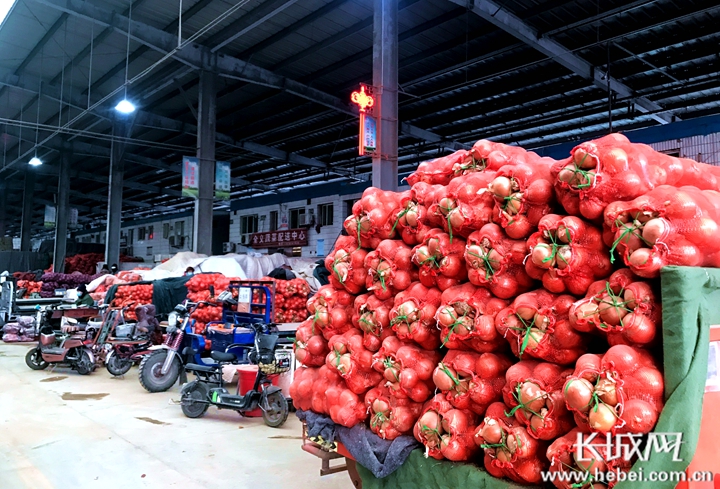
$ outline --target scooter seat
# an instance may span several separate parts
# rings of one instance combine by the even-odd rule
[[[232,353],[221,352],[217,351],[211,351],[211,358],[219,362],[232,362],[237,359],[236,355]]]
[[[204,365],[194,364],[190,363],[192,364],[187,364],[185,367],[186,371],[195,372],[201,372],[212,373],[217,371],[217,368],[213,366],[208,366]]]

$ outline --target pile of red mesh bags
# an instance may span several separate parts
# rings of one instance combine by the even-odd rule
[[[416,402],[422,403],[430,398],[435,387],[432,379],[433,371],[441,357],[440,352],[424,350],[417,346],[403,342],[396,337],[391,336],[385,339],[381,348],[373,357],[373,368],[382,374],[384,379],[381,383],[388,388],[391,395],[398,398],[408,398]]]
[[[510,305],[497,314],[495,323],[498,333],[508,341],[513,352],[518,357],[523,359],[527,356],[561,365],[567,365],[576,361],[586,351],[588,337],[572,328],[568,319],[569,310],[575,300],[571,295],[553,295],[542,288],[519,296]]]
[[[572,369],[562,367],[556,364],[531,360],[523,360],[510,367],[506,373],[506,382],[503,392],[503,398],[506,406],[510,407],[509,414],[513,414],[519,423],[528,428],[528,433],[534,438],[545,440],[551,440],[568,432],[574,425],[572,416],[566,407],[563,395],[563,388],[565,381],[572,373]]]
[[[435,350],[441,345],[440,332],[436,326],[435,315],[440,304],[442,292],[438,289],[433,287],[427,287],[421,283],[415,282],[408,289],[400,293],[395,297],[394,306],[390,313],[390,323],[398,338],[405,341],[413,341],[426,350]]]
[[[544,287],[549,291],[555,293],[567,292],[577,295],[583,295],[595,280],[609,276],[612,271],[608,249],[604,244],[600,230],[576,217],[551,214],[546,216],[539,222],[538,229],[528,240],[528,248],[531,254],[530,259],[526,261],[526,270],[529,276],[542,281]]]
[[[629,471],[633,460],[605,460],[607,454],[588,460],[575,455],[577,434],[646,434],[654,428],[663,406],[662,331],[659,272],[664,265],[720,266],[720,169],[660,154],[645,145],[631,144],[623,136],[613,135],[576,146],[567,160],[556,162],[523,149],[483,140],[467,149],[422,164],[407,178],[412,188],[404,192],[366,191],[345,223],[349,236],[340,237],[325,262],[334,277],[307,302],[311,317],[297,332],[296,353],[304,366],[296,376],[292,391],[299,396],[296,406],[328,415],[339,424],[366,423],[372,432],[387,440],[412,433],[430,458],[479,463],[493,476],[525,484],[541,484],[543,471],[586,473],[591,466],[602,471]],[[558,482],[557,487],[601,487],[589,479],[575,486]]]
[[[364,265],[367,270],[366,282],[365,284],[368,291],[373,293],[378,299],[385,300],[394,298],[399,292],[408,288],[413,281],[417,281],[418,277],[417,270],[412,265],[413,250],[401,241],[393,240],[382,240],[377,248],[366,255]]]
[[[492,222],[495,204],[493,197],[484,191],[493,179],[494,172],[483,172],[481,173],[473,173],[453,179],[447,186],[435,192],[432,204],[428,207],[428,214],[432,216],[451,237],[461,236],[466,237],[475,230],[479,229],[486,224]]]
[[[610,348],[604,355],[590,354],[584,355],[577,361],[573,375],[568,378],[563,389],[563,393],[568,408],[573,411],[577,426],[586,431],[605,433],[649,433],[655,425],[663,406],[664,382],[658,363],[648,351],[634,348],[626,345],[617,345]]]
[[[469,281],[473,284],[487,288],[497,297],[505,299],[511,298],[530,290],[534,284],[533,280],[527,273],[524,265],[527,254],[527,241],[510,239],[497,224],[488,224],[468,236],[465,257]]]
[[[369,249],[375,249],[381,240],[396,237],[396,229],[395,224],[398,212],[401,208],[404,195],[397,192],[385,191],[371,187],[363,192],[362,198],[353,205],[352,214],[344,221],[344,227],[349,236],[353,238],[356,247],[361,247]]]
[[[441,393],[437,395],[425,403],[422,409],[422,413],[415,425],[413,431],[415,438],[425,446],[427,456],[440,460],[445,459],[453,461],[463,461],[470,460],[478,450],[474,440],[474,431],[477,424],[477,415],[468,410],[454,408]]]
[[[455,350],[450,350],[433,372],[433,381],[436,387],[445,394],[448,401],[455,407],[461,409],[468,409],[481,417],[489,405],[502,398],[502,390],[506,383],[505,374],[512,363],[510,359],[502,355]]]
[[[311,315],[312,324],[322,332],[323,337],[327,340],[338,334],[342,334],[352,328],[352,319],[354,312],[354,296],[343,289],[336,289],[331,285],[327,285],[320,288],[315,296],[309,299],[308,304],[308,310]]]
[[[625,136],[618,134],[611,134],[599,139],[583,143],[572,149],[570,158],[556,163],[552,171],[556,193],[560,202],[569,214],[583,217],[592,220],[601,218],[605,207],[613,202],[631,200],[663,185],[678,187],[690,185],[703,190],[718,190],[719,186],[720,169],[683,158],[676,158],[656,151],[647,145],[631,143]]]
[[[312,319],[308,319],[299,325],[296,332],[294,345],[294,349],[297,361],[306,366],[311,367],[318,367],[324,364],[329,350],[327,340],[323,337],[319,328],[314,325]]]
[[[659,340],[658,330],[661,324],[661,306],[651,285],[647,282],[638,280],[629,269],[620,269],[612,274],[608,279],[596,282],[591,285],[585,298],[574,303],[569,312],[570,325],[578,331],[587,333],[600,332],[605,335],[610,345],[624,344],[637,347],[651,347]]]
[[[508,302],[494,297],[488,290],[477,287],[469,283],[451,287],[443,292],[441,298],[441,304],[435,316],[438,327],[441,331],[441,339],[444,346],[451,349],[466,350],[470,349],[481,353],[488,352],[503,351],[506,346],[506,341],[497,331],[495,327],[495,318],[498,312],[507,307]]]
[[[344,289],[351,294],[358,294],[365,291],[367,270],[364,263],[367,255],[367,250],[358,247],[355,238],[348,236],[340,236],[337,240],[334,251],[325,258],[325,267],[330,273],[330,281],[334,288],[339,289]]]
[[[708,190],[701,191],[695,187],[683,187],[679,188],[663,185],[629,202],[614,202],[605,208],[605,224],[613,241],[612,246],[622,257],[625,264],[637,275],[648,278],[657,278],[661,268],[666,265],[720,267],[720,192]]]
[[[379,299],[374,295],[369,293],[358,296],[355,300],[354,305],[354,313],[352,317],[352,323],[355,328],[364,331],[363,344],[365,348],[373,352],[378,351],[384,339],[395,334],[390,326],[390,319],[389,314],[394,304],[392,298],[383,301]]]
[[[490,405],[487,410],[483,421],[478,427],[474,436],[476,444],[484,450],[484,465],[487,471],[492,475],[499,478],[505,477],[522,484],[536,484],[542,481],[541,472],[548,468],[545,452],[546,443],[528,435],[528,429],[511,416],[506,415],[506,406],[501,402],[497,402]]]
[[[413,249],[412,262],[419,267],[419,279],[422,284],[428,287],[438,287],[441,291],[467,280],[467,268],[465,267],[464,254],[466,242],[458,237],[451,238],[449,234],[435,229],[426,235],[424,242]]]
[[[326,357],[326,366],[337,371],[344,380],[348,388],[356,394],[362,395],[381,380],[381,375],[373,369],[373,353],[363,347],[363,338],[360,331],[353,328],[340,335],[333,336],[328,342],[329,352]]]
[[[264,276],[262,280],[274,280],[275,286],[274,311],[275,315],[275,322],[282,323],[300,322],[307,318],[306,302],[311,291],[308,282],[301,278],[297,278],[290,280],[276,280]],[[265,303],[264,292],[259,289],[253,289],[253,302],[258,303]]]

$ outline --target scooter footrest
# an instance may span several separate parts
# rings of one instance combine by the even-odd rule
[[[222,395],[218,397],[217,402],[221,404],[232,406],[238,409],[245,409],[245,403],[243,398],[238,396],[228,395]]]

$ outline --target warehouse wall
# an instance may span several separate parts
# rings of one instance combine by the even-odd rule
[[[327,254],[342,231],[343,220],[347,217],[349,203],[360,198],[363,193],[357,192],[352,194],[340,195],[335,195],[299,200],[290,201],[280,204],[274,204],[234,211],[231,215],[230,234],[230,241],[239,244],[243,243],[241,229],[242,217],[258,215],[258,232],[270,231],[270,212],[277,211],[280,221],[284,212],[290,225],[290,210],[301,208],[305,209],[305,215],[309,216],[311,209],[317,223],[320,217],[319,212],[319,206],[323,204],[333,204],[333,221],[331,225],[321,225],[319,234],[314,226],[308,227],[308,246],[302,247],[302,257],[322,257]],[[269,249],[263,248],[254,250],[265,254]],[[318,249],[318,244],[322,240],[322,249]]]

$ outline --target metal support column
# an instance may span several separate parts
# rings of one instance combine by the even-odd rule
[[[6,186],[4,181],[0,183],[0,237],[6,237],[6,207],[7,203],[6,190]]]
[[[29,166],[25,171],[25,179],[23,199],[21,230],[21,240],[20,251],[31,251],[31,237],[32,219],[34,199],[35,172]]]
[[[67,230],[69,210],[70,176],[71,152],[66,148],[62,148],[58,184],[54,247],[53,262],[53,270],[57,273],[64,273],[64,266],[66,254],[67,236]]]
[[[216,101],[215,74],[208,71],[202,71],[200,75],[198,113],[197,155],[199,163],[198,188],[198,198],[195,203],[195,208],[193,224],[193,247],[195,252],[208,255],[212,254],[213,205],[214,191],[215,167],[216,108]]]
[[[111,149],[108,201],[107,220],[105,243],[105,260],[108,266],[119,263],[121,225],[122,202],[123,196],[124,160],[125,141],[116,138],[129,137],[130,123],[120,116],[116,116],[113,125],[113,139]]]
[[[398,150],[398,13],[397,0],[374,0],[373,63],[373,84],[375,88],[376,103],[375,112],[377,118],[378,142],[378,157],[374,157],[372,161],[372,180],[373,186],[385,190],[396,190],[398,183],[398,170],[397,166]]]

